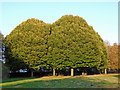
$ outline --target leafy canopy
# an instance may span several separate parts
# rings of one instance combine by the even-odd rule
[[[56,68],[62,69],[63,68],[67,68],[86,67],[97,67],[98,69],[102,69],[106,67],[107,63],[107,55],[106,48],[102,39],[98,33],[94,31],[93,27],[88,25],[86,21],[82,18],[78,16],[66,15],[64,16],[63,16],[53,24],[47,24],[42,21],[33,18],[26,20],[28,21],[23,22],[19,25],[7,36],[6,37],[6,63],[10,65],[13,69],[24,68],[38,69],[42,66]]]

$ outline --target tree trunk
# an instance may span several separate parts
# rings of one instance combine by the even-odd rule
[[[53,67],[53,76],[55,76],[55,67]]]
[[[101,75],[101,71],[99,70],[98,71]]]
[[[107,69],[105,67],[105,74],[107,74]]]
[[[82,75],[85,75],[84,71],[83,73],[82,71]]]
[[[33,77],[33,71],[31,69],[31,77]]]
[[[74,76],[74,70],[75,69],[71,68],[71,76]]]

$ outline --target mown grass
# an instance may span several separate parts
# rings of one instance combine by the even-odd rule
[[[3,78],[2,83],[11,82],[22,80],[32,79],[34,78],[29,77],[31,78],[14,78],[4,79]]]
[[[84,77],[79,76],[69,77],[71,76],[65,77],[52,77],[40,78],[36,78],[30,79],[20,80],[19,78],[15,80],[13,80],[14,83],[13,84],[9,84],[13,82],[5,82],[7,81],[5,80],[3,80],[4,83],[2,84],[2,88],[120,88],[118,84],[118,77],[120,77],[120,75],[95,75],[97,76],[93,75],[89,75],[87,76],[82,76]],[[12,81],[12,79],[10,80],[11,81]],[[9,81],[9,78],[8,80]]]

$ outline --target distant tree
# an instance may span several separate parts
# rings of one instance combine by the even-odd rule
[[[118,68],[120,71],[120,60],[119,62],[120,58],[120,43],[118,46]]]
[[[2,55],[2,51],[1,53],[2,49],[2,38],[3,36],[1,32],[0,33],[0,55]]]
[[[2,77],[2,79],[8,78],[9,68],[9,67],[5,65],[1,60],[0,62],[0,68],[1,66],[0,70],[1,74],[0,72],[0,77]]]
[[[0,31],[0,50],[2,50],[2,45],[3,35]]]
[[[3,53],[3,43],[2,43],[4,38],[2,33],[0,31],[0,60],[3,61],[3,57],[2,59]]]
[[[4,46],[3,42],[4,38],[2,33],[0,31],[0,68],[1,66],[0,71],[1,72],[0,77],[2,77],[2,79],[7,78],[8,78],[9,69],[3,62],[3,56],[2,58],[3,54],[3,44]]]
[[[113,69],[118,69],[118,46],[115,42],[113,45],[114,46],[109,46],[108,49],[108,68]]]
[[[107,46],[110,46],[110,42],[106,40],[105,42],[104,40],[104,44]]]

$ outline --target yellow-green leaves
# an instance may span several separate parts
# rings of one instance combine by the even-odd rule
[[[85,20],[78,16],[66,15],[61,17],[61,18],[51,25],[52,24],[47,24],[42,21],[33,18],[23,22],[14,29],[6,38],[6,52],[7,64],[14,62],[22,66],[17,68],[23,68],[28,67],[26,68],[31,68],[36,69],[34,68],[39,68],[42,66],[54,68],[60,68],[58,69],[67,68],[86,67],[90,67],[104,68],[106,64],[107,56],[106,48],[102,39],[99,35],[99,34],[94,31],[92,26],[89,26]],[[20,63],[24,63],[24,66],[21,65]],[[11,65],[11,68],[14,68],[13,65]],[[10,57],[15,56],[12,58]]]

